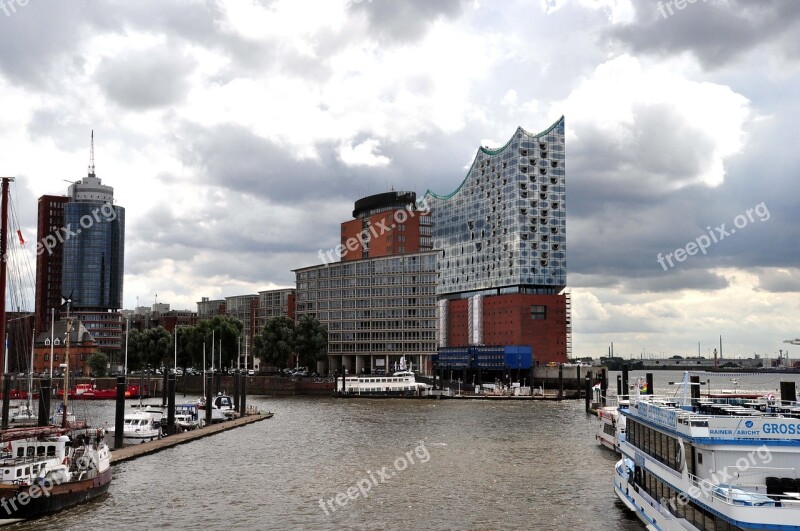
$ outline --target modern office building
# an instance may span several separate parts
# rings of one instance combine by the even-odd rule
[[[256,334],[261,330],[268,320],[278,317],[285,316],[293,320],[295,320],[296,290],[291,287],[286,289],[281,289],[267,290],[258,292],[258,301],[256,309],[255,324]]]
[[[226,311],[226,301],[223,299],[211,300],[207,297],[202,297],[201,301],[197,302],[197,316],[198,320],[202,320],[210,318],[216,315],[225,315]]]
[[[37,241],[43,244],[41,253],[37,254],[36,263],[35,309],[36,323],[36,330],[46,330],[50,328],[52,319],[59,319],[61,306],[63,248],[59,241],[61,230],[64,225],[64,206],[70,199],[65,196],[44,195],[38,199],[37,230]]]
[[[48,330],[50,322],[48,315],[52,308],[56,308],[63,319],[66,309],[61,304],[62,296],[69,298],[71,315],[82,321],[100,349],[112,356],[120,351],[122,327],[120,310],[122,306],[124,263],[125,209],[114,204],[113,188],[102,183],[95,173],[93,137],[88,175],[72,184],[66,197],[44,196],[39,199],[38,236],[40,242],[52,241],[37,258],[36,314],[37,330]]]
[[[569,294],[564,292],[566,285],[566,211],[564,117],[544,131],[533,135],[520,127],[503,147],[496,149],[480,148],[463,182],[454,192],[444,196],[428,191],[424,201],[431,211],[433,230],[433,247],[441,251],[438,267],[439,279],[437,291],[439,299],[439,348],[485,345],[501,346],[530,345],[537,363],[565,362],[570,352]]]
[[[429,375],[431,368],[431,356],[436,353],[436,251],[425,252],[324,264],[295,270],[297,282],[297,315],[312,315],[328,328],[328,366],[331,370],[344,368],[352,374],[383,374],[396,368],[402,360]]]
[[[415,193],[393,191],[358,199],[353,212],[354,219],[341,224],[341,243],[333,252],[319,253],[325,264],[295,270],[297,287],[297,315],[312,315],[328,328],[328,365],[330,370],[346,369],[352,374],[382,374],[399,366],[401,361],[430,374],[432,357],[436,352],[436,252],[431,251],[430,214],[417,205]],[[335,255],[342,258],[340,262],[333,262]]]

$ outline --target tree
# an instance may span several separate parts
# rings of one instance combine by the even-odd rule
[[[87,363],[91,370],[93,376],[98,377],[102,377],[106,375],[106,372],[108,363],[108,359],[107,355],[101,352],[96,352],[88,358]]]
[[[129,331],[128,340],[128,365],[130,370],[138,370],[144,368],[145,364],[151,367],[171,366],[172,342],[170,334],[162,327],[147,329],[143,331],[134,329]],[[169,363],[166,363],[169,358]]]
[[[268,320],[263,328],[256,336],[254,340],[255,356],[260,358],[262,363],[280,368],[286,367],[287,361],[290,354],[294,352],[295,338],[295,324],[293,320],[285,316],[281,316]]]
[[[315,317],[308,315],[303,315],[298,319],[295,329],[295,334],[294,349],[298,356],[302,365],[309,367],[311,371],[316,371],[316,362],[326,359],[327,339],[327,327],[321,324]]]
[[[214,367],[219,369],[220,339],[222,347],[222,367],[231,367],[236,364],[239,351],[238,343],[242,333],[243,323],[237,319],[222,315],[201,321],[195,326],[185,328],[179,332],[179,336],[186,335],[185,339],[179,339],[179,345],[185,340],[185,349],[187,356],[191,358],[193,367],[203,367],[203,349],[205,344],[206,368],[210,368],[212,364],[211,355],[214,350]]]

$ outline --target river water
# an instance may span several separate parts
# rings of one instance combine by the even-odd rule
[[[617,500],[611,484],[615,455],[595,443],[598,420],[585,414],[583,401],[545,402],[513,402],[381,399],[336,399],[325,397],[252,397],[247,402],[276,414],[270,419],[115,466],[109,494],[97,501],[55,515],[9,527],[20,530],[151,529],[157,527],[180,529],[463,529],[643,530],[643,526]],[[780,379],[798,381],[798,375],[740,376],[739,388],[777,390]],[[96,423],[113,422],[112,402],[82,404]],[[676,372],[655,373],[657,393],[682,376]],[[714,377],[714,388],[731,387],[728,377]],[[609,386],[616,389],[614,373]]]

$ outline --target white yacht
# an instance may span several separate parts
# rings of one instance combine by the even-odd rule
[[[380,376],[366,375],[345,377],[345,387],[343,392],[341,380],[337,379],[336,388],[337,394],[349,396],[415,396],[422,395],[433,386],[416,382],[414,373],[410,371],[399,371],[390,376]]]
[[[124,415],[123,436],[123,444],[128,445],[138,444],[155,440],[161,437],[161,427],[151,414],[138,411]],[[109,431],[109,436],[114,437],[116,429],[112,428]]]
[[[629,407],[618,410],[626,419],[626,437],[619,445],[623,458],[615,465],[614,488],[621,501],[640,518],[649,530],[800,530],[800,484],[797,479],[800,472],[800,412],[793,414],[795,404],[775,402],[760,408],[730,404],[723,399],[699,399],[699,388],[690,399],[687,375],[682,397],[662,397],[651,395],[631,395]]]

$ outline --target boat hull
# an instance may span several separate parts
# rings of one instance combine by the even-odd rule
[[[106,493],[109,487],[112,475],[112,470],[110,465],[107,469],[93,478],[51,486],[46,495],[42,494],[42,488],[31,486],[0,490],[0,523],[10,520],[31,519],[62,510],[91,500]],[[21,501],[28,501],[23,505]]]

